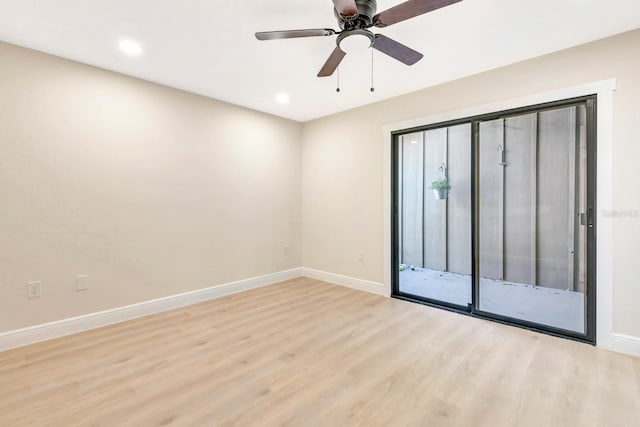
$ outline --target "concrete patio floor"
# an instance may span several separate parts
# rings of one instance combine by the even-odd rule
[[[481,278],[480,283],[480,309],[484,311],[582,333],[584,332],[584,297],[582,293]],[[400,291],[405,293],[464,306],[471,303],[471,276],[460,274],[416,268],[415,270],[400,271]]]

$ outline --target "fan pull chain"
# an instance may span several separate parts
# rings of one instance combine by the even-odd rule
[[[337,71],[337,85],[336,92],[340,93],[340,69],[338,66]]]
[[[370,90],[371,92],[375,92],[374,83],[374,50],[373,48],[369,48],[371,49],[371,86]]]

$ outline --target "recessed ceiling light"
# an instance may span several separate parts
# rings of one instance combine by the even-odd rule
[[[142,49],[141,45],[137,42],[133,40],[129,39],[122,39],[119,43],[119,47],[122,52],[128,55],[133,56],[137,56],[142,53]]]
[[[289,95],[288,95],[284,93],[279,93],[281,94],[276,95],[276,102],[280,104],[286,104],[288,103],[290,99]]]

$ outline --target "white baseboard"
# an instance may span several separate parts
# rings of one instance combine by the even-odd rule
[[[388,297],[389,293],[384,284],[309,268],[295,268],[293,269],[215,286],[117,308],[12,331],[0,333],[0,351],[6,350],[53,339],[113,324],[218,298],[236,293],[269,285],[303,276],[326,282]],[[608,350],[640,357],[640,337],[614,333],[598,345]]]
[[[302,276],[302,268],[293,269],[215,286],[117,308],[53,322],[2,333],[0,333],[0,351],[2,351],[69,335],[161,312],[222,297],[228,295],[273,284]]]
[[[318,280],[351,288],[376,294],[384,296],[389,296],[384,284],[346,276],[308,268],[302,267],[302,276]]]
[[[609,343],[610,344],[602,347],[616,352],[632,355],[640,358],[640,337],[636,337],[617,333],[613,333]]]

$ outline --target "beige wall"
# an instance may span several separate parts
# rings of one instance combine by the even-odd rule
[[[640,55],[640,30],[299,125],[293,122],[24,49],[0,43],[0,296],[0,332],[305,265],[312,268],[378,282],[383,282],[382,129],[383,125],[614,77],[618,79],[616,98],[614,156],[615,208],[620,211],[640,211],[640,193],[632,188],[639,179],[640,145],[634,132],[640,112]],[[640,336],[640,288],[635,267],[640,218],[617,218],[614,225],[615,271],[615,332]],[[43,297],[34,301],[26,299],[26,281],[42,280]],[[76,293],[73,279],[79,274],[90,274],[90,290]],[[281,251],[286,243],[290,247],[288,257]]]
[[[302,171],[302,207],[303,265],[308,267],[378,282],[383,282],[382,252],[383,248],[382,136],[382,126],[420,117],[424,117],[611,78],[618,78],[618,88],[615,98],[614,179],[614,208],[620,211],[640,211],[640,191],[635,190],[636,183],[640,181],[640,143],[637,129],[640,116],[640,34],[639,30],[427,89],[382,102],[306,123],[303,130]],[[637,266],[640,237],[640,218],[615,218],[614,225],[614,332],[640,337],[640,280]],[[363,264],[357,261],[360,251],[365,253]]]
[[[300,124],[2,43],[0,47],[0,332],[279,271],[300,266]],[[26,282],[37,280],[43,281],[43,297],[34,301],[26,298]],[[90,290],[76,293],[74,279],[77,274],[90,275]],[[285,243],[290,247],[288,256],[282,255]]]

